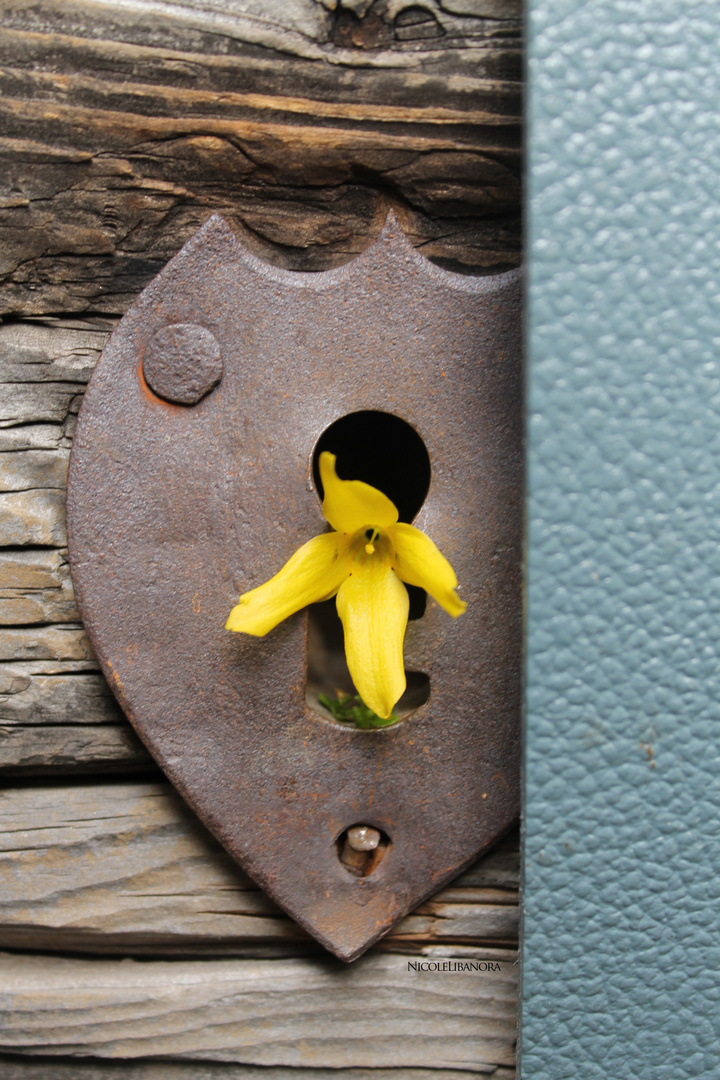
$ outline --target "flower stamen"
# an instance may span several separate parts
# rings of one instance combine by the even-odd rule
[[[365,546],[365,551],[369,556],[375,553],[375,542],[377,539],[380,531],[376,529],[367,529],[365,535],[368,541]]]

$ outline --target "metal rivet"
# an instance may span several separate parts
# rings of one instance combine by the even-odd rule
[[[205,328],[195,323],[176,323],[164,327],[156,332],[147,349],[143,362],[143,373],[148,384],[155,393],[169,401],[186,405],[195,404],[211,390],[221,379],[224,371],[220,346],[213,334]]]
[[[347,834],[348,845],[355,851],[362,852],[371,851],[377,848],[380,842],[380,832],[372,827],[361,825],[357,825],[348,829]]]

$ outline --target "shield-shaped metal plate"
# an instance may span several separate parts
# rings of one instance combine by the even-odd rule
[[[520,680],[521,386],[519,281],[517,271],[481,279],[457,275],[436,267],[411,248],[392,215],[375,243],[355,260],[336,270],[309,275],[278,269],[252,257],[221,218],[212,218],[143,292],[111,337],[84,397],[72,455],[68,506],[72,574],[83,618],[110,685],[150,751],[213,834],[282,907],[337,956],[350,961],[507,831],[518,815]],[[239,594],[267,580],[302,543],[326,528],[312,480],[312,456],[321,435],[338,418],[364,409],[400,416],[421,435],[429,454],[433,481],[416,521],[454,565],[469,610],[453,621],[433,603],[407,628],[405,666],[430,676],[428,702],[394,726],[375,731],[351,729],[313,711],[306,703],[307,612],[296,614],[262,640],[227,632],[223,625]],[[338,857],[338,837],[358,822],[381,830],[390,844],[373,873],[356,877]]]

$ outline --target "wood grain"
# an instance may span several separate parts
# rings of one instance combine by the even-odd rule
[[[61,490],[40,490],[33,490],[0,494],[0,533],[9,546],[42,545],[58,546],[66,544],[67,538],[65,519],[65,492]]]
[[[29,547],[25,550],[0,550],[0,625],[17,627],[30,624],[53,623],[79,623],[79,614],[75,603],[66,550]],[[23,519],[13,534],[26,536],[32,527]],[[59,519],[60,540],[64,539],[64,502]],[[17,639],[19,650],[27,637],[21,630]],[[56,657],[60,659],[74,659],[70,655]],[[62,639],[55,639],[58,647]]]
[[[149,770],[155,766],[117,706],[103,678],[78,615],[65,545],[64,494],[73,421],[85,386],[115,321],[95,317],[88,319],[36,319],[0,325],[0,398],[5,406],[4,427],[0,429],[0,538],[7,547],[0,549],[0,771],[6,775]]]
[[[6,776],[46,776],[55,774],[72,775],[87,773],[94,775],[124,772],[153,772],[156,768],[154,761],[124,718],[118,718],[118,723],[31,725],[16,724],[11,726],[0,723],[0,774]]]
[[[29,661],[0,664],[0,724],[42,725],[67,723],[70,716],[79,724],[99,724],[118,721],[122,714],[102,674],[96,670],[94,661]]]
[[[322,951],[258,889],[201,825],[168,783],[117,783],[8,789],[0,794],[0,876],[4,883],[0,904],[0,947],[154,955],[253,955],[258,948],[293,942],[322,955]],[[454,882],[399,923],[383,942],[383,948],[421,951],[429,946],[468,946],[472,953],[487,947],[505,956],[517,946],[518,848],[515,834]]]
[[[516,1080],[515,1068],[504,1066],[478,1065],[471,1071],[456,1069],[396,1068],[351,1069],[297,1068],[230,1064],[213,1062],[141,1061],[122,1061],[77,1059],[73,1061],[56,1059],[24,1058],[17,1055],[0,1055],[0,1074],[4,1080],[470,1080],[479,1076],[491,1076],[493,1080]]]
[[[32,449],[6,452],[3,456],[2,469],[0,473],[0,491],[16,491],[35,490],[39,485],[44,489],[55,489],[64,490],[67,484],[67,474],[69,450],[65,449],[45,450]]]
[[[0,660],[82,660],[89,661],[94,660],[94,654],[84,628],[79,624],[36,626],[3,626],[0,614]],[[42,620],[34,619],[27,621],[38,622]],[[0,604],[0,613],[4,610]]]
[[[148,1055],[294,1067],[402,1067],[460,1068],[483,1073],[488,1065],[512,1065],[514,1056],[517,967],[501,961],[493,971],[408,971],[408,958],[398,955],[368,955],[349,967],[328,959],[182,961],[88,960],[7,954],[0,965],[0,1048],[28,1053],[83,1054],[114,1058],[133,1058]]]
[[[34,319],[0,325],[0,348],[2,380],[6,384],[48,382],[67,383],[69,392],[87,383],[116,320],[94,317],[83,319]]]
[[[268,260],[299,269],[322,269],[345,261],[366,247],[383,216],[379,203],[394,202],[411,239],[434,259],[467,270],[495,270],[516,264],[519,257],[520,111],[520,14],[513,0],[415,5],[408,0],[326,6],[307,0],[261,6],[201,4],[64,2],[61,6],[3,0],[4,30],[0,45],[0,151],[6,183],[0,192],[5,244],[0,269],[0,299],[4,311],[25,315],[88,311],[119,314],[212,212],[221,212],[240,228],[247,243]]]

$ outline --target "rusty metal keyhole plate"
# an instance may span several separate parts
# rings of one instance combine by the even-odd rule
[[[308,275],[277,269],[250,255],[222,219],[212,218],[139,297],[108,342],[85,396],[72,455],[68,504],[71,567],[81,611],[106,676],[126,713],[164,770],[208,827],[268,893],[326,947],[347,961],[357,956],[425,897],[440,888],[510,827],[519,812],[521,433],[520,288],[517,272],[482,279],[462,277],[433,266],[411,247],[392,216],[368,251],[340,269]],[[430,674],[431,699],[403,722],[381,732],[349,730],[312,712],[305,703],[307,613],[298,613],[262,640],[228,633],[223,625],[239,594],[269,578],[301,543],[326,528],[310,476],[313,452],[320,434],[339,417],[362,409],[396,413],[418,430],[431,456],[432,484],[416,522],[439,546],[457,571],[468,612],[454,621],[432,602],[406,632],[405,667]],[[365,876],[349,873],[338,856],[338,837],[359,822],[387,838],[383,859]]]

